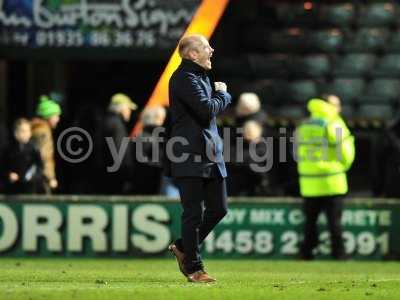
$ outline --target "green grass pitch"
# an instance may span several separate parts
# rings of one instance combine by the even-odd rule
[[[344,262],[324,261],[308,262],[256,260],[206,260],[208,272],[219,281],[214,284],[203,285],[186,282],[184,277],[178,271],[173,257],[169,259],[19,259],[0,258],[0,299],[17,299],[40,300],[55,299],[59,300],[80,299],[88,300],[93,299],[144,299],[148,300],[161,299],[200,299],[204,300],[225,299],[249,300],[254,299],[294,299],[298,300],[307,299],[315,300],[320,299],[381,299],[400,299],[400,263],[392,262]]]

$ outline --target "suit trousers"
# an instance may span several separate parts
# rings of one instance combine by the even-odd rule
[[[207,236],[227,213],[227,195],[225,179],[220,176],[210,178],[190,177],[176,178],[176,182],[179,189],[183,211],[181,221],[181,239],[178,239],[175,243],[179,250],[185,252],[185,269],[190,274],[203,269],[203,265],[200,253],[200,245]]]
[[[331,253],[334,258],[342,258],[344,254],[344,250],[342,236],[341,220],[342,212],[342,204],[343,196],[329,196],[319,197],[305,198],[303,207],[306,220],[304,226],[304,241],[301,250],[302,258],[309,259],[313,258],[313,249],[318,245],[317,222],[320,212],[325,211],[327,218],[331,242]]]

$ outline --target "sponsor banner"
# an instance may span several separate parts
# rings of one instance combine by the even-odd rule
[[[170,242],[179,236],[181,208],[179,202],[150,198],[131,198],[81,197],[58,197],[41,199],[23,196],[11,199],[5,196],[0,198],[0,256],[80,257],[122,257],[169,256],[167,249]],[[251,199],[231,200],[229,213],[202,245],[204,257],[227,258],[241,258],[291,259],[297,258],[302,237],[303,216],[300,201],[283,199],[259,199],[255,202]],[[373,259],[398,258],[400,253],[400,238],[398,234],[400,227],[400,203],[393,201],[360,201],[347,201],[341,221],[344,229],[343,234],[346,252],[356,259]],[[330,244],[326,218],[322,215],[319,220],[319,235],[320,243],[316,251],[318,258],[328,258],[330,253]]]
[[[151,50],[158,49],[174,49],[177,41],[190,22],[201,0],[171,0],[167,1],[159,0],[0,0],[0,47],[63,48],[113,48]]]

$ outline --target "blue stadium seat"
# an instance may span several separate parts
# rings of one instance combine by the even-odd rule
[[[286,53],[290,52],[299,51],[307,47],[305,33],[304,35],[304,30],[298,27],[287,28],[280,30],[271,30],[265,27],[257,26],[251,26],[243,29],[241,40],[244,47],[250,51],[277,52],[282,52]]]
[[[288,64],[289,60],[288,55],[284,54],[273,54],[269,55],[253,54],[248,55],[248,59],[251,71],[254,77],[259,78],[278,78],[287,77],[289,73],[288,68]]]
[[[392,53],[400,53],[400,31],[398,28],[396,31],[392,32],[392,33],[386,47],[386,51]]]
[[[293,104],[295,105],[284,105],[276,108],[275,111],[275,116],[292,120],[300,120],[305,118],[307,114],[306,107],[303,105],[297,105]]]
[[[264,45],[266,50],[270,51],[279,52],[293,52],[303,50],[307,48],[307,43],[306,45],[307,37],[305,34],[303,29],[297,27],[291,28],[281,31],[271,31],[268,38],[268,42]]]
[[[394,114],[394,113],[393,109],[391,105],[376,105],[366,104],[360,106],[357,113],[357,117],[362,119],[375,120],[388,120],[392,118]]]
[[[328,4],[322,3],[318,9],[319,13],[318,14],[318,19],[319,23],[342,27],[349,26],[354,22],[355,8],[353,4],[349,2],[345,3],[336,3]]]
[[[342,47],[343,41],[343,35],[341,31],[337,29],[329,29],[325,30],[312,31],[307,32],[307,49],[311,52],[319,52],[334,53],[338,51]]]
[[[293,101],[297,103],[305,103],[310,99],[318,96],[319,94],[316,83],[314,81],[310,80],[296,80],[289,83],[287,89],[287,97],[286,101],[290,101],[291,102]]]
[[[359,78],[355,79],[343,78],[336,78],[331,82],[327,83],[327,84],[320,88],[322,93],[331,93],[339,96],[344,104],[349,104],[353,103],[362,95],[365,85],[364,80]]]
[[[387,2],[377,3],[373,3],[366,5],[360,7],[360,13],[357,22],[360,26],[387,26],[391,25],[395,21],[396,15],[395,4],[388,1]]]
[[[297,77],[303,77],[318,78],[327,75],[331,68],[329,59],[328,59],[327,55],[321,54],[310,54],[312,55],[302,56],[298,55],[293,57],[289,64],[290,73]]]
[[[264,102],[273,103],[277,104],[282,103],[283,99],[284,99],[287,92],[288,81],[284,80],[261,79],[255,81],[247,87],[247,91],[254,92],[259,95],[260,99]]]
[[[374,77],[395,77],[400,76],[400,54],[388,54],[379,59],[372,73]]]
[[[370,54],[357,54],[353,53],[338,57],[333,61],[333,69],[332,73],[334,76],[349,77],[361,77],[368,74],[368,73],[372,68],[375,62],[375,56]]]
[[[284,24],[290,24],[291,26],[296,25],[294,26],[310,25],[315,24],[317,20],[316,15],[317,17],[317,12],[314,5],[309,1],[306,5],[305,2],[289,3],[281,2],[275,6],[276,12],[277,22]]]
[[[376,28],[360,28],[357,32],[347,31],[345,35],[346,36],[345,40],[343,44],[343,50],[346,52],[356,52],[369,53],[381,50],[385,48],[387,41],[388,43],[389,34],[386,29]]]
[[[359,100],[363,103],[372,103],[377,104],[390,103],[399,98],[400,94],[400,80],[396,79],[375,79],[369,83],[366,88],[365,92]]]

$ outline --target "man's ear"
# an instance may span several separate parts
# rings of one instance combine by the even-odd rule
[[[190,50],[188,53],[188,57],[189,55],[190,60],[195,61],[197,60],[198,56],[198,55],[197,51],[193,49],[194,50]]]

